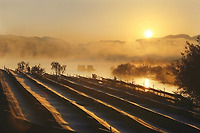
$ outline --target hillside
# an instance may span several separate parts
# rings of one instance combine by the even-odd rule
[[[67,57],[69,54],[70,56],[70,45],[67,43],[61,40],[49,37],[41,37],[43,38],[37,37],[28,37],[9,35],[1,35],[0,38],[0,56],[3,57],[34,57],[38,58],[45,57]]]

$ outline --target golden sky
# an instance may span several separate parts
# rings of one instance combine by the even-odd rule
[[[199,34],[200,30],[200,16],[199,14],[200,0],[0,0],[0,34],[9,34],[25,36],[49,36],[63,39],[70,42],[84,42],[98,40],[123,40],[127,41],[134,40],[138,38],[144,38],[144,34],[145,30],[152,30],[154,34],[154,37],[160,37],[171,34],[178,34],[182,33],[191,35],[191,36]]]

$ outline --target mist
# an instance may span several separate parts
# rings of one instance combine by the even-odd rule
[[[185,42],[188,41],[193,42],[195,41],[194,37],[189,37],[185,35],[167,36],[168,37],[159,38],[143,39],[139,39],[135,41],[129,42],[118,40],[104,40],[86,43],[73,44],[66,42],[62,40],[49,37],[27,37],[8,35],[0,35],[0,57],[5,58],[9,57],[10,58],[40,58],[38,59],[45,58],[51,59],[58,58],[79,60],[100,61],[117,62],[121,63],[126,62],[133,62],[137,64],[165,64],[176,59],[180,56],[180,52],[184,51]]]
[[[69,57],[70,55],[70,45],[67,43],[61,40],[53,38],[47,37],[41,37],[43,38],[37,37],[27,37],[8,35],[1,35],[0,38],[0,54],[1,58],[44,58],[63,57]]]
[[[86,43],[82,43],[74,44],[58,39],[50,37],[28,37],[9,35],[0,35],[0,60],[2,63],[1,67],[3,68],[5,64],[7,67],[15,69],[17,66],[16,64],[22,60],[30,63],[31,66],[41,64],[42,68],[43,66],[47,72],[51,72],[50,65],[51,61],[57,61],[62,64],[67,65],[67,73],[73,74],[74,73],[78,73],[90,75],[93,73],[108,77],[117,76],[125,78],[129,77],[134,78],[133,76],[138,77],[145,76],[153,78],[162,82],[173,83],[170,79],[174,79],[168,75],[166,75],[167,67],[165,67],[179,58],[181,54],[179,53],[183,52],[187,41],[194,43],[196,38],[185,35],[179,34],[181,35],[172,35],[160,38],[140,39],[130,42],[118,40],[103,40]],[[135,72],[128,75],[123,70],[117,68],[121,65],[119,64],[125,64],[130,62],[131,66],[128,70]],[[95,69],[88,72],[85,68],[83,72],[81,68],[78,70],[78,65],[91,65]],[[154,72],[156,70],[163,75]],[[138,69],[132,69],[136,67]],[[124,66],[122,65],[122,69]]]
[[[170,65],[158,66],[141,65],[137,66],[132,63],[124,63],[126,64],[121,64],[114,68],[111,68],[112,72],[112,75],[117,77],[121,79],[132,80],[135,78],[147,78],[152,79],[158,81],[162,83],[169,84],[173,85],[175,80],[175,78],[172,73],[172,69]]]

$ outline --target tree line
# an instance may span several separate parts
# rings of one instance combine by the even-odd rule
[[[30,73],[35,74],[43,75],[45,73],[45,69],[41,67],[40,63],[39,65],[35,65],[32,67],[30,67],[29,62],[22,61],[18,63],[17,64],[17,69],[15,70],[20,71],[22,71]],[[56,75],[57,76],[63,74],[66,70],[67,65],[66,67],[66,65],[62,65],[59,63],[55,61],[54,60],[51,64],[51,68]]]

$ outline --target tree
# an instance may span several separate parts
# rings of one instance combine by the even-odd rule
[[[60,75],[64,73],[66,70],[66,65],[61,65],[60,63],[56,62],[52,62],[51,65],[51,69],[55,71],[56,75]]]
[[[197,103],[200,101],[200,41],[200,37],[198,35],[197,41],[199,44],[192,44],[188,42],[186,42],[185,52],[180,54],[183,56],[179,59],[178,59],[176,63],[172,64],[173,69],[173,73],[175,77],[175,84],[179,86],[178,91],[181,94],[186,96],[192,100]]]
[[[31,73],[33,74],[37,74],[41,75],[45,73],[45,71],[42,67],[41,69],[40,63],[38,66],[36,65],[31,68]]]
[[[17,64],[18,66],[18,70],[23,71],[25,68],[25,63],[26,62],[22,61]]]
[[[63,74],[66,70],[66,65],[62,65],[60,69],[61,74]]]
[[[17,64],[18,66],[18,68],[16,68],[20,71],[26,71],[30,72],[30,70],[29,63],[27,63],[23,61],[22,61]]]

